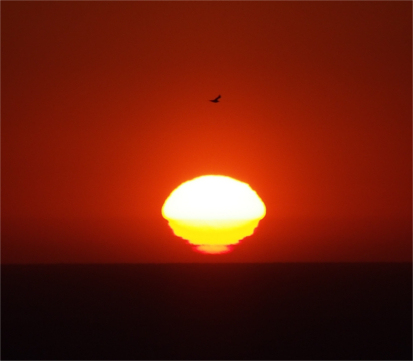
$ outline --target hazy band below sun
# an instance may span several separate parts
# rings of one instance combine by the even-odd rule
[[[226,176],[216,175],[207,175],[185,182],[175,189],[166,200],[162,208],[162,215],[167,220],[175,235],[187,240],[191,244],[196,246],[196,250],[203,253],[214,254],[224,253],[230,251],[230,246],[236,244],[242,239],[253,234],[259,222],[266,215],[266,209],[264,203],[256,193],[248,184]]]

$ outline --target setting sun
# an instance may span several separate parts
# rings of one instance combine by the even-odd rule
[[[253,189],[247,184],[226,176],[214,175],[205,175],[183,183],[172,192],[165,202],[162,208],[162,216],[168,220],[174,234],[187,240],[192,244],[196,246],[198,251],[211,254],[224,253],[230,250],[229,246],[236,244],[245,237],[252,235],[260,220],[265,216],[266,210],[265,205]]]

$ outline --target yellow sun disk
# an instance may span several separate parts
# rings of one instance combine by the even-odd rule
[[[187,240],[192,244],[198,246],[199,251],[205,253],[223,253],[229,250],[226,246],[236,244],[245,237],[252,235],[259,222],[265,215],[265,205],[255,192],[247,184],[228,177],[208,175],[196,178],[184,183],[174,190],[165,202],[162,209],[162,214],[169,222],[174,234]]]

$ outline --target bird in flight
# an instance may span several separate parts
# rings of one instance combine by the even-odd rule
[[[219,95],[219,96],[212,100],[210,100],[211,102],[218,103],[220,98],[221,98],[221,95]]]

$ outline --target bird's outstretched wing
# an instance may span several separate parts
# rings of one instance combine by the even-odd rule
[[[220,101],[219,100],[221,97],[221,95],[219,95],[219,96],[212,100],[209,101],[216,103]]]

